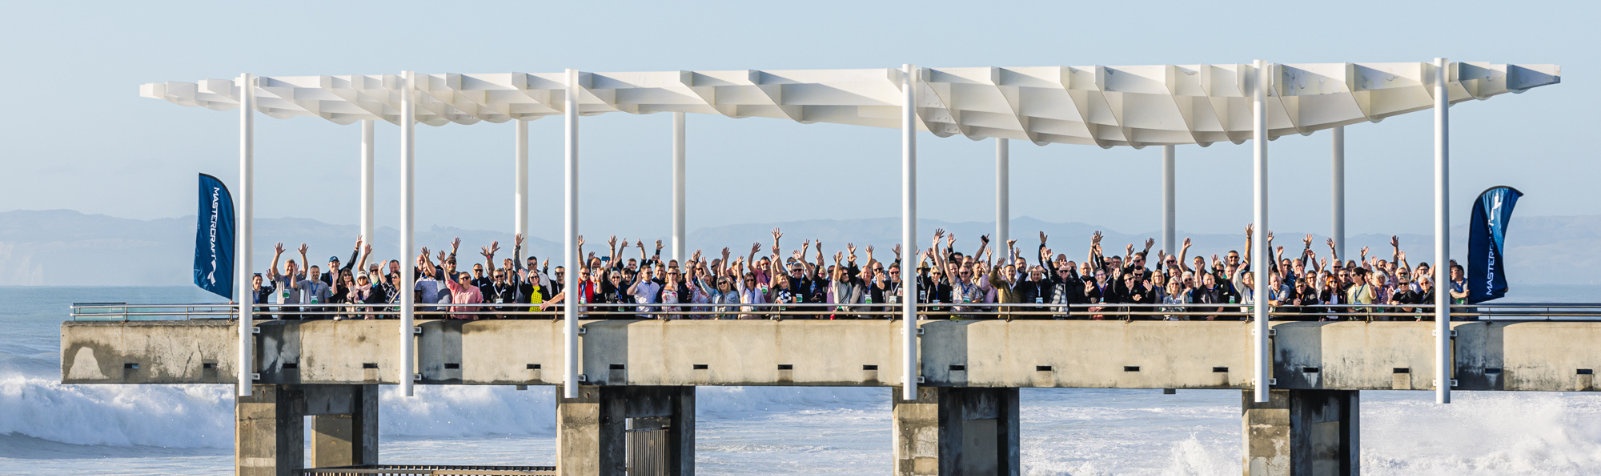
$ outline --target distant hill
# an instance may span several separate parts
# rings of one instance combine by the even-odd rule
[[[136,220],[62,210],[0,212],[0,286],[183,285],[191,282],[195,218]],[[1591,271],[1601,262],[1601,216],[1516,217],[1508,235],[1508,275],[1518,284],[1601,284],[1601,276]],[[805,239],[821,240],[829,257],[852,241],[864,250],[867,244],[877,245],[880,257],[890,257],[889,246],[900,239],[899,219],[893,218],[850,220],[819,220],[735,225],[694,230],[689,236],[689,249],[714,254],[726,246],[736,255],[749,253],[751,242],[761,242],[765,254],[773,227],[783,228],[785,248],[793,249]],[[350,225],[333,225],[307,219],[280,218],[256,220],[256,269],[265,269],[270,262],[272,244],[282,240],[290,249],[302,241],[309,244],[312,263],[323,264],[331,254],[348,259],[357,229]],[[1031,257],[1038,244],[1038,231],[1046,231],[1054,251],[1082,261],[1091,233],[1099,227],[1081,223],[1050,223],[1024,217],[1012,220],[1011,230],[1023,251]],[[463,260],[477,262],[479,248],[493,240],[501,240],[503,250],[497,258],[510,256],[511,236],[504,232],[434,227],[418,231],[418,244],[438,250],[458,235],[463,241]],[[978,248],[980,235],[993,233],[993,223],[919,220],[920,245],[925,246],[935,228],[945,228],[958,236],[957,249],[968,253]],[[1243,233],[1193,235],[1192,252],[1206,256],[1244,249]],[[1402,245],[1412,261],[1432,261],[1432,236],[1401,235]],[[398,256],[397,230],[383,227],[374,241],[375,254],[384,261]],[[1364,245],[1388,257],[1388,235],[1353,235],[1347,251],[1353,254]],[[1158,235],[1154,232],[1132,233],[1105,230],[1107,247],[1121,252],[1123,245]],[[560,243],[530,237],[527,250],[542,259],[559,253]],[[1453,230],[1453,252],[1458,259],[1466,253],[1465,225]],[[1297,250],[1304,233],[1280,232],[1276,244]],[[606,237],[589,233],[587,251],[601,251]],[[1316,245],[1322,253],[1325,235],[1316,235]]]

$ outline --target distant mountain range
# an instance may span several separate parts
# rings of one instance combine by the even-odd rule
[[[125,219],[66,210],[0,212],[0,286],[43,286],[180,285],[192,283],[193,247],[196,221],[194,217],[148,220]],[[1516,217],[1508,235],[1508,274],[1518,284],[1601,284],[1601,274],[1593,271],[1601,261],[1601,216]],[[826,255],[843,250],[847,242],[855,242],[863,255],[867,244],[877,245],[879,258],[891,256],[890,245],[899,241],[900,223],[898,218],[851,220],[820,220],[734,225],[694,230],[689,236],[689,249],[716,255],[726,245],[735,256],[750,253],[750,243],[761,242],[765,254],[774,226],[784,230],[786,255],[805,239],[822,240]],[[313,264],[325,264],[330,254],[348,260],[357,230],[353,225],[333,225],[307,219],[256,219],[255,268],[263,271],[270,263],[273,243],[283,241],[289,249],[305,241]],[[1082,260],[1092,232],[1101,228],[1083,223],[1050,223],[1024,217],[1012,220],[1011,231],[1025,254],[1034,255],[1040,230],[1048,233],[1050,248],[1075,260]],[[448,246],[451,237],[461,237],[466,262],[477,262],[480,247],[498,239],[503,249],[496,259],[510,256],[511,236],[505,232],[434,227],[418,231],[417,244],[437,250]],[[925,246],[937,227],[957,234],[959,251],[970,252],[978,248],[980,235],[993,233],[993,223],[919,220],[920,245]],[[1193,235],[1192,253],[1208,256],[1243,249],[1244,233]],[[1432,236],[1400,235],[1402,246],[1413,263],[1432,260]],[[1351,236],[1348,252],[1354,255],[1363,245],[1388,258],[1388,235],[1367,234]],[[377,257],[386,260],[398,256],[396,229],[382,228],[373,244]],[[1156,232],[1134,234],[1105,230],[1105,246],[1120,253],[1125,243],[1135,243],[1137,247]],[[560,243],[530,237],[527,250],[542,259],[559,253]],[[1453,229],[1453,256],[1458,259],[1466,253],[1466,225]],[[1279,232],[1276,244],[1297,251],[1304,233]],[[590,233],[585,251],[601,252],[606,237]],[[1314,234],[1319,253],[1326,252],[1325,235]],[[625,256],[638,256],[638,251],[631,248]],[[656,237],[646,238],[647,249]]]

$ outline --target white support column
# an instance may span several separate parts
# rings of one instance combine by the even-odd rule
[[[685,223],[686,204],[685,199],[685,112],[673,112],[672,139],[672,178],[673,182],[672,199],[672,253],[671,258],[682,261],[687,258],[684,250],[687,245]]]
[[[1251,268],[1254,275],[1253,337],[1254,357],[1254,398],[1257,403],[1269,402],[1271,368],[1268,350],[1269,311],[1265,297],[1269,295],[1269,268],[1276,265],[1272,261],[1266,238],[1269,229],[1268,214],[1268,134],[1266,119],[1266,95],[1271,85],[1269,63],[1258,59],[1254,63],[1254,79],[1252,83],[1253,147],[1253,220],[1255,232],[1252,238]]]
[[[1162,149],[1162,197],[1163,201],[1162,210],[1163,217],[1162,226],[1162,250],[1169,255],[1177,255],[1177,246],[1175,226],[1176,222],[1176,182],[1175,145],[1165,145]],[[1157,263],[1159,269],[1163,263]]]
[[[373,120],[362,120],[361,125],[361,145],[360,149],[361,161],[360,171],[361,175],[360,200],[360,235],[366,243],[373,243],[375,235],[373,231],[374,223],[374,124]],[[356,270],[359,274],[362,270]]]
[[[996,138],[996,239],[993,243],[1002,244],[1009,240],[1009,181],[1010,176],[1009,157],[1009,139]]]
[[[579,275],[580,259],[577,248],[578,223],[578,162],[579,72],[574,69],[567,69],[564,103],[565,144],[564,167],[564,204],[563,263],[568,269],[568,276],[575,278]],[[563,317],[565,321],[564,366],[564,398],[578,398],[579,351],[578,346],[578,308],[582,303],[581,295],[573,285],[577,282],[569,279],[564,288],[570,294],[563,307]]]
[[[914,401],[917,397],[919,367],[917,359],[918,352],[917,321],[917,283],[915,279],[917,258],[916,235],[916,100],[917,75],[919,70],[914,65],[904,64],[903,68],[901,133],[902,139],[902,241],[906,253],[901,264],[902,290],[901,307],[903,323],[903,396]]]
[[[1436,58],[1434,68],[1434,144],[1435,148],[1434,161],[1435,206],[1434,227],[1435,240],[1434,279],[1436,289],[1435,336],[1436,340],[1435,379],[1437,403],[1450,403],[1452,355],[1450,332],[1450,304],[1449,255],[1449,124],[1448,119],[1450,62],[1445,58]]]
[[[414,241],[415,220],[414,178],[415,88],[415,72],[405,70],[402,74],[401,109],[401,134],[400,195],[401,209],[400,216],[401,282],[399,295],[401,312],[401,353],[398,379],[402,394],[406,396],[413,396],[414,352],[414,339],[413,335],[415,304],[414,299],[415,275],[404,268],[416,266],[418,250]]]
[[[1331,143],[1332,211],[1332,226],[1331,237],[1335,242],[1335,254],[1342,259],[1346,257],[1345,250],[1345,179],[1344,146],[1345,142],[1343,125],[1331,129]]]
[[[527,120],[517,118],[514,122],[515,133],[514,156],[515,191],[514,216],[514,234],[522,236],[526,238],[528,233],[528,139]]]
[[[239,78],[240,96],[240,162],[239,201],[236,206],[237,231],[235,284],[237,288],[235,301],[240,303],[238,335],[238,361],[237,396],[252,396],[254,365],[253,333],[254,295],[252,286],[253,250],[253,112],[255,105],[253,74],[245,73]]]

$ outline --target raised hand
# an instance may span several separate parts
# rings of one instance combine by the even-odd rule
[[[548,257],[543,260],[541,269],[545,269],[549,267],[550,262],[550,258]]]
[[[1311,234],[1307,234],[1304,239],[1303,242],[1305,244],[1306,248],[1310,248],[1313,238]]]
[[[303,255],[307,253],[308,249],[308,246],[304,243],[300,244],[300,245],[298,249],[299,253]]]
[[[934,235],[937,238],[941,237],[945,234],[945,230],[942,228],[936,228]]]
[[[901,246],[898,242],[893,246],[892,250],[894,254],[898,257],[902,254]]]
[[[576,237],[577,245],[577,246],[582,247],[586,242],[583,235],[579,235]]]
[[[421,248],[420,253],[420,257],[424,259],[429,258],[430,254],[429,248],[425,246]]]
[[[950,233],[946,238],[947,246],[953,246],[956,242],[956,237],[954,233]]]
[[[659,251],[659,250],[663,249],[663,241],[659,239],[655,241],[655,250]]]
[[[772,232],[772,235],[776,243],[783,235],[779,227],[775,227]]]
[[[838,265],[844,257],[844,253],[842,252],[836,252],[834,256],[833,257],[834,262]]]
[[[982,234],[980,239],[982,244],[987,244],[990,242],[990,238],[988,234],[984,234],[983,236]]]
[[[617,238],[615,235],[611,235],[608,239],[607,244],[612,248],[616,248]],[[626,244],[626,239],[625,242]]]
[[[282,254],[285,250],[284,244],[280,242],[275,244],[274,248],[275,254]]]
[[[1127,254],[1131,255],[1134,246],[1131,242],[1130,244],[1127,244],[1126,249],[1126,254]]]
[[[761,247],[760,243],[753,243],[751,250],[752,253],[756,253],[760,251],[760,247]],[[642,249],[642,244],[641,247]]]
[[[638,240],[636,239],[635,243],[636,247],[642,250],[644,247],[642,240]]]
[[[724,247],[721,252],[724,261],[726,261],[728,256],[730,255],[730,249],[726,247]]]
[[[1398,256],[1399,260],[1404,261],[1406,260],[1406,253],[1403,251],[1399,252],[1398,251]]]
[[[1399,245],[1398,236],[1396,235],[1392,235],[1392,237],[1390,241],[1391,246],[1394,247],[1398,247]]]
[[[359,234],[358,233],[357,241],[356,239],[355,249],[359,250],[360,249],[363,242],[363,236]]]
[[[805,249],[810,248],[811,244],[811,239],[808,238],[803,241],[803,249]]]
[[[1360,255],[1362,256],[1366,256],[1369,252],[1369,247],[1365,246],[1360,249]]]
[[[441,263],[445,263],[444,262],[448,256],[442,249],[438,253],[438,257],[437,261]]]
[[[481,256],[492,259],[493,254],[488,246],[484,246],[481,250]]]
[[[855,247],[854,243],[847,243],[846,248],[849,252],[851,254],[855,254],[856,247]]]
[[[366,243],[363,247],[363,253],[370,256],[371,254],[371,245]]]
[[[1334,250],[1336,247],[1336,243],[1334,239],[1329,237],[1326,241],[1326,243],[1331,250]]]
[[[1009,252],[1016,247],[1015,246],[1017,240],[1015,239],[1009,239],[1007,242],[1007,251]]]
[[[1103,237],[1103,233],[1098,230],[1092,233],[1092,245],[1098,245],[1101,241]]]
[[[1145,242],[1145,249],[1147,250],[1154,246],[1155,242],[1154,238],[1148,238]]]
[[[1267,241],[1271,243],[1274,239],[1274,234],[1271,230],[1266,233],[1266,237]]]
[[[451,242],[451,248],[453,252],[458,249],[461,241],[459,237],[455,237]]]
[[[514,246],[518,247],[520,248],[524,242],[524,238],[522,234],[516,234],[515,239]]]
[[[491,246],[490,244],[489,250],[491,255],[498,252],[500,249],[498,245],[498,241],[492,241]]]
[[[1245,229],[1245,233],[1248,237],[1253,236],[1254,232],[1254,224],[1250,224],[1248,223]]]
[[[1041,245],[1046,244],[1047,240],[1047,235],[1045,232],[1041,231],[1039,234]]]

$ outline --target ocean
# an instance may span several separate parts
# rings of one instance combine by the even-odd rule
[[[59,384],[59,326],[72,302],[182,303],[216,301],[193,287],[146,287],[62,288],[0,287],[0,448],[0,475],[150,474],[232,474],[232,385],[123,386]],[[1456,392],[1452,405],[1434,405],[1431,391],[1363,391],[1361,420],[1362,468],[1367,475],[1416,475],[1593,474],[1601,470],[1601,394]],[[1240,391],[1183,390],[1166,396],[1158,390],[1022,389],[1022,466],[1025,475],[1229,475],[1241,473]],[[702,474],[806,474],[883,475],[891,469],[890,392],[888,388],[706,387],[697,390],[697,471]],[[382,390],[380,460],[386,463],[518,465],[555,464],[554,388],[420,386],[414,398],[396,396],[393,387]],[[1601,286],[1542,286],[1517,291],[1506,300],[1532,302],[1601,302]]]

